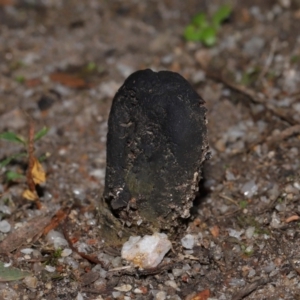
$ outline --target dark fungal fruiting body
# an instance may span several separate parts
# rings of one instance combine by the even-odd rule
[[[138,71],[130,75],[114,97],[108,121],[107,148],[107,161],[104,196],[102,205],[113,214],[106,218],[115,220],[107,222],[116,224],[116,219],[120,220],[126,231],[126,225],[144,233],[148,231],[171,230],[180,224],[180,218],[187,218],[198,188],[202,165],[209,152],[208,148],[206,122],[206,111],[203,100],[183,77],[176,73],[167,71],[162,71],[157,73],[148,69],[146,70]],[[107,228],[116,227],[112,225]]]

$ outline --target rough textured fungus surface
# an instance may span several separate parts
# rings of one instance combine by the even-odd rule
[[[117,93],[113,101],[108,123],[107,148],[107,165],[104,198],[123,221],[151,223],[152,229],[162,228],[167,229],[177,224],[177,217],[186,218],[190,216],[190,211],[198,186],[202,164],[208,154],[208,148],[206,122],[206,111],[203,100],[183,77],[175,72],[163,71],[157,73],[149,69],[138,71],[129,76]]]

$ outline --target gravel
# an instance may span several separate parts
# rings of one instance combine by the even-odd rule
[[[192,299],[205,290],[210,290],[209,299],[230,299],[259,282],[271,282],[259,285],[243,298],[248,300],[267,298],[296,299],[299,292],[299,281],[297,269],[299,264],[299,221],[286,219],[300,214],[299,132],[283,137],[281,132],[300,123],[299,86],[299,33],[297,29],[300,7],[298,3],[288,0],[268,1],[254,4],[249,0],[235,3],[234,13],[219,31],[216,45],[208,50],[199,43],[182,40],[182,32],[194,14],[201,10],[212,12],[219,6],[220,1],[211,1],[205,6],[196,1],[152,1],[148,3],[133,1],[52,1],[0,1],[0,54],[3,59],[0,66],[0,133],[10,130],[26,137],[28,121],[24,111],[34,118],[36,131],[45,126],[49,127],[49,133],[34,145],[37,157],[50,153],[43,163],[47,171],[47,180],[41,191],[42,212],[20,196],[26,188],[25,178],[8,185],[4,174],[9,170],[25,174],[26,160],[17,159],[0,170],[0,243],[33,217],[62,208],[71,208],[67,218],[44,237],[40,228],[35,238],[20,245],[11,254],[13,266],[32,272],[25,279],[0,284],[0,298],[7,299],[74,299]],[[99,235],[97,207],[103,190],[105,176],[107,119],[112,98],[127,76],[133,71],[144,68],[165,69],[178,72],[186,78],[206,101],[209,135],[212,158],[204,165],[204,178],[185,232],[172,240],[172,248],[154,271],[133,269],[121,256],[120,248],[103,250],[103,242]],[[259,103],[223,83],[212,78],[205,68],[263,97]],[[0,140],[0,161],[23,150],[21,145]],[[71,87],[72,81],[53,81],[56,72],[84,80],[84,87]],[[101,263],[89,261],[71,249],[62,225],[67,227],[72,246],[79,251],[98,259]],[[93,271],[99,277],[92,282],[82,280]],[[1,254],[1,262],[8,263],[7,257]],[[276,144],[268,142],[276,137]]]

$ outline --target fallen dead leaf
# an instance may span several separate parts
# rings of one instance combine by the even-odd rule
[[[43,230],[48,223],[50,222],[53,215],[49,213],[49,215],[43,216],[39,216],[32,219],[27,222],[21,227],[11,232],[0,244],[0,253],[9,253],[20,247],[24,244],[31,240],[35,237],[43,233]]]
[[[210,294],[210,290],[206,289],[207,290],[204,290],[194,296],[191,300],[207,300],[209,298]]]
[[[32,88],[38,86],[42,84],[42,81],[38,78],[35,78],[27,80],[26,81],[25,83],[27,87]]]
[[[26,174],[28,189],[23,193],[23,197],[29,200],[35,201],[36,205],[40,210],[41,206],[41,203],[40,203],[38,195],[36,191],[36,185],[37,183],[41,183],[45,181],[45,172],[44,172],[42,167],[34,155],[34,123],[31,117],[29,115],[29,119],[28,142],[28,166]]]
[[[59,72],[55,72],[50,75],[50,79],[53,81],[58,82],[61,84],[71,88],[84,88],[88,87],[87,83],[81,78],[71,75],[67,73]]]
[[[33,167],[31,171],[33,180],[35,184],[40,184],[45,182],[46,180],[46,174],[42,166],[38,160],[38,159],[34,157],[34,162]]]
[[[0,6],[11,6],[15,5],[15,0],[0,0]]]
[[[36,192],[37,191],[31,191],[28,189],[27,189],[22,193],[22,197],[28,200],[33,201],[37,201],[39,198]]]
[[[97,280],[100,276],[101,275],[97,272],[89,271],[91,272],[86,273],[80,277],[80,279],[82,286],[85,286],[90,284]]]
[[[11,266],[7,266],[2,262],[0,262],[0,282],[3,282],[14,281],[22,279],[27,276],[31,275],[31,272],[27,271],[24,271],[20,269],[15,268]]]

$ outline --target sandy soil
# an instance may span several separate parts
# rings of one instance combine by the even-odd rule
[[[220,29],[216,46],[207,49],[200,43],[187,42],[182,38],[183,30],[196,12],[204,11],[210,16],[223,1],[164,0],[140,1],[108,1],[48,0],[42,1],[0,0],[0,132],[12,131],[26,136],[28,129],[28,114],[34,119],[36,131],[47,125],[49,133],[35,144],[36,156],[49,155],[42,163],[47,173],[47,180],[40,191],[42,210],[21,196],[26,187],[26,180],[22,179],[7,184],[5,174],[9,169],[24,174],[27,162],[20,157],[0,170],[0,221],[7,221],[12,227],[7,233],[0,225],[0,242],[32,219],[30,235],[14,249],[1,255],[1,261],[32,273],[23,280],[0,283],[0,299],[207,299],[209,290],[210,299],[300,299],[299,217],[300,177],[299,171],[300,95],[300,46],[300,2],[296,0],[260,1],[231,1],[233,8],[232,16]],[[97,208],[103,189],[105,171],[107,119],[113,96],[128,75],[136,70],[145,69],[179,71],[205,100],[208,111],[209,139],[212,157],[205,165],[200,191],[195,203],[187,232],[194,235],[196,243],[192,250],[182,248],[180,239],[172,241],[175,251],[168,254],[162,268],[146,272],[135,270],[107,271],[127,264],[120,259],[119,248],[104,254],[97,228]],[[68,214],[66,227],[60,222],[54,234],[62,236],[58,247],[73,250],[60,253],[53,244],[53,235],[44,236],[41,232],[59,208]],[[23,150],[15,143],[0,140],[0,161]],[[90,261],[77,253],[72,247],[88,254],[95,253],[103,265]],[[21,249],[31,249],[27,254]]]

